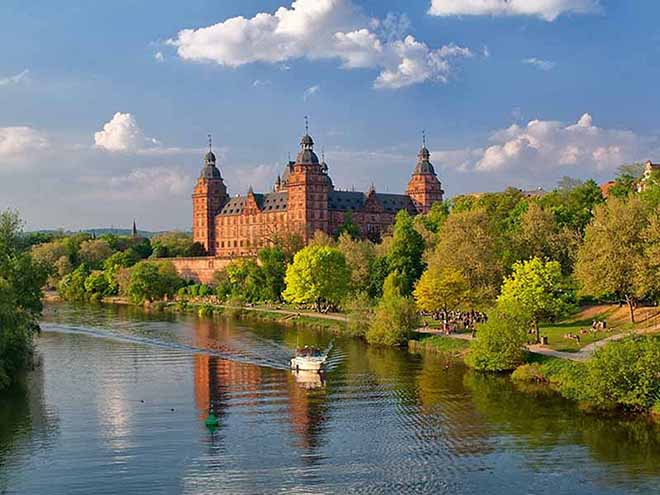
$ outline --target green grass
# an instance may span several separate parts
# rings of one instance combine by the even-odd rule
[[[540,329],[541,336],[548,336],[548,347],[555,350],[565,352],[576,352],[585,346],[592,343],[617,334],[629,331],[633,329],[633,325],[628,323],[614,327],[608,327],[606,331],[590,332],[581,335],[580,331],[585,329],[590,330],[591,326],[593,320],[606,320],[612,311],[606,311],[594,317],[580,320],[569,320],[556,323],[541,324]],[[580,343],[572,339],[565,339],[563,336],[570,333],[580,335]]]
[[[421,334],[418,339],[410,340],[408,344],[410,350],[414,351],[418,351],[422,350],[446,354],[458,355],[462,355],[469,346],[469,342],[465,340],[439,335],[431,335]]]

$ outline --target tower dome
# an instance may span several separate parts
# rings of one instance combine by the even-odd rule
[[[314,153],[313,148],[314,142],[310,135],[306,133],[301,139],[301,148],[300,152],[296,155],[296,162],[300,164],[319,164],[318,156]]]
[[[209,141],[209,151],[205,154],[204,159],[204,165],[202,169],[200,174],[200,178],[211,179],[222,179],[219,169],[216,166],[216,157],[212,150],[212,143],[211,136],[209,133],[208,137]]]
[[[413,174],[429,174],[436,175],[433,165],[430,162],[430,151],[425,147],[427,146],[422,146],[417,156],[418,158],[416,166]]]

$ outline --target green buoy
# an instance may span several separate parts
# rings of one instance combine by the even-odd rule
[[[209,428],[213,428],[217,427],[219,423],[218,419],[215,414],[211,410],[205,422],[205,425]]]

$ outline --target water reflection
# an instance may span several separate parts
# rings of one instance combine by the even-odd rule
[[[19,397],[6,399],[0,412],[0,476],[9,492],[32,493],[145,492],[190,493],[484,493],[560,493],[583,494],[646,493],[660,481],[660,428],[640,421],[593,417],[580,412],[575,405],[545,391],[534,394],[518,391],[507,378],[474,374],[457,362],[437,356],[411,354],[403,350],[369,347],[356,340],[341,340],[332,335],[262,324],[198,318],[193,316],[148,314],[130,307],[61,305],[47,308],[45,332],[39,344],[45,359],[46,380],[34,410]],[[333,365],[325,376],[288,371],[289,353],[298,345],[326,346],[334,339]],[[43,455],[32,449],[33,437],[45,436],[51,445]],[[220,419],[217,429],[208,430],[203,422],[211,410]],[[52,462],[48,469],[34,469],[40,458]]]

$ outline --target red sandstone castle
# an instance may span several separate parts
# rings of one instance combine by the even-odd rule
[[[216,158],[211,148],[204,158],[205,162],[193,193],[193,239],[203,245],[210,256],[225,257],[254,255],[261,248],[288,234],[298,234],[305,243],[319,230],[331,235],[335,234],[345,221],[349,212],[354,224],[358,226],[363,237],[375,240],[393,224],[396,213],[404,208],[411,214],[426,213],[435,202],[442,201],[444,192],[429,159],[431,154],[424,144],[419,152],[417,162],[405,194],[385,194],[375,192],[373,187],[367,192],[335,190],[325,162],[320,160],[313,150],[314,142],[307,132],[301,139],[301,149],[295,160],[288,162],[282,175],[278,176],[272,193],[256,193],[250,188],[245,196],[230,197],[220,172],[216,165]]]

